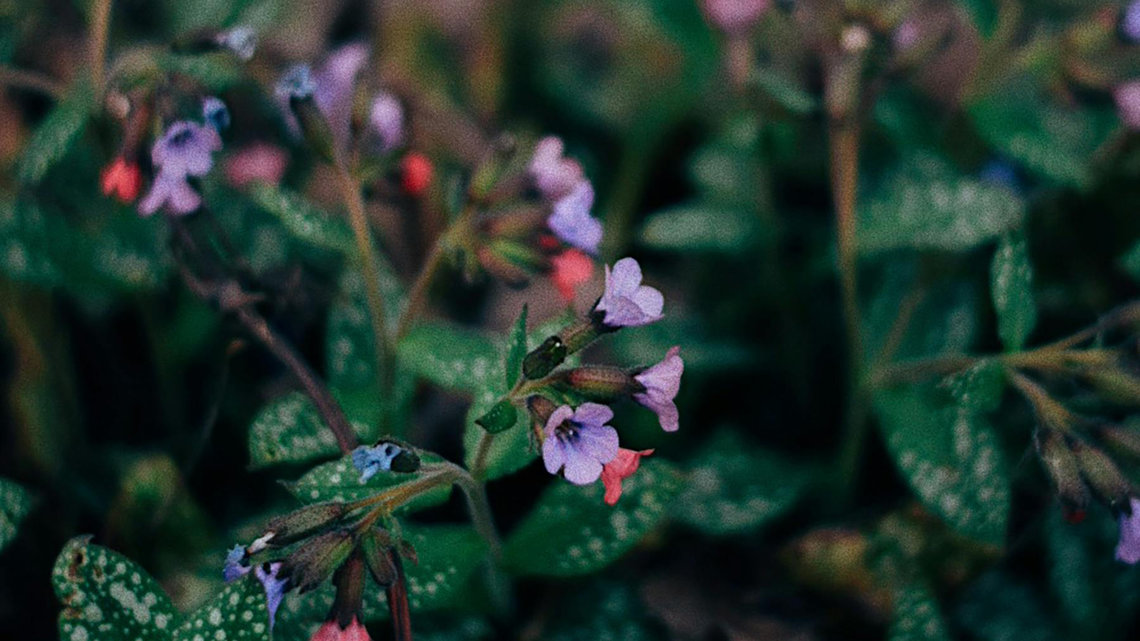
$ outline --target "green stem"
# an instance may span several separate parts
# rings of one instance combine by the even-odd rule
[[[112,0],[95,0],[92,6],[92,15],[90,27],[90,59],[92,79],[97,100],[101,98],[104,92],[106,53]]]
[[[645,183],[648,177],[654,144],[645,140],[656,136],[639,136],[625,144],[618,167],[615,173],[615,182],[607,200],[608,204],[604,222],[603,255],[608,262],[615,261],[628,246],[633,216]]]
[[[378,381],[383,395],[387,395],[390,389],[390,357],[391,353],[386,325],[382,291],[380,286],[378,266],[373,251],[373,243],[364,203],[360,187],[342,162],[337,162],[337,169],[339,181],[345,204],[349,211],[351,225],[357,245],[357,250],[360,257],[374,340],[376,347]]]
[[[475,206],[469,203],[457,219],[435,241],[409,292],[406,306],[398,321],[396,336],[397,342],[407,335],[416,319],[420,317],[426,305],[431,283],[442,266],[449,249],[457,244],[462,244],[476,212]]]
[[[48,76],[32,71],[10,67],[6,65],[0,65],[0,87],[9,87],[39,92],[57,100],[65,94],[65,87],[61,84]]]

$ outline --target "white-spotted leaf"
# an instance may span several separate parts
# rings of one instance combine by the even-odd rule
[[[997,318],[999,336],[1007,351],[1019,351],[1036,324],[1037,312],[1033,294],[1033,273],[1024,236],[1010,234],[1002,239],[994,255],[991,267],[991,294]]]

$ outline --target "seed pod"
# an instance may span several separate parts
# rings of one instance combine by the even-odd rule
[[[349,530],[337,530],[314,537],[293,551],[286,560],[280,575],[288,577],[301,594],[319,586],[349,555],[354,547],[354,538]]]
[[[1111,507],[1115,509],[1120,509],[1128,503],[1128,498],[1132,492],[1131,485],[1111,459],[1098,449],[1080,442],[1072,442],[1070,447],[1076,459],[1082,475],[1097,494]]]
[[[347,506],[342,502],[336,501],[308,505],[289,514],[271,519],[265,529],[266,534],[272,534],[272,538],[266,539],[266,543],[276,546],[287,545],[310,536],[340,520],[347,512]]]
[[[1074,515],[1081,513],[1086,509],[1088,501],[1088,491],[1082,479],[1077,460],[1070,449],[1064,436],[1055,430],[1038,429],[1034,436],[1040,459],[1056,488],[1067,514]]]
[[[629,372],[620,368],[603,366],[585,366],[576,368],[560,373],[558,381],[572,390],[593,400],[611,401],[635,392],[644,391],[644,386],[637,382]]]
[[[361,537],[360,549],[366,566],[376,583],[382,587],[388,587],[396,578],[396,569],[391,560],[389,552],[392,546],[391,537],[383,530],[373,528]]]
[[[523,373],[526,379],[533,380],[546,376],[564,361],[568,353],[567,348],[559,336],[550,336],[538,347],[525,356],[523,363]]]

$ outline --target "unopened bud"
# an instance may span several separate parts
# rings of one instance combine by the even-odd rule
[[[1035,435],[1035,440],[1039,456],[1045,469],[1056,488],[1067,513],[1083,512],[1088,502],[1088,491],[1082,479],[1078,463],[1062,434],[1054,430],[1038,429]]]
[[[1096,433],[1100,440],[1113,450],[1140,460],[1140,430],[1132,425],[1124,425],[1104,424],[1097,428]]]
[[[568,370],[560,374],[558,381],[575,391],[593,400],[610,401],[644,389],[627,371],[616,367],[596,366],[585,366]]]
[[[363,535],[361,539],[360,549],[366,566],[376,583],[382,587],[388,587],[396,578],[396,569],[390,557],[389,552],[392,548],[392,541],[385,531],[377,529],[373,529]]]
[[[302,544],[287,557],[282,573],[290,578],[292,585],[296,586],[301,594],[317,587],[348,557],[354,546],[353,536],[349,530],[339,530],[319,535]]]
[[[473,200],[483,200],[494,188],[507,166],[517,147],[517,141],[511,135],[503,135],[496,140],[486,158],[477,168],[471,180],[469,189]]]
[[[488,245],[481,245],[476,250],[475,254],[479,264],[489,273],[509,286],[516,288],[524,288],[529,281],[529,274],[525,271],[504,258]]]
[[[289,70],[277,84],[276,91],[278,96],[288,101],[290,107],[298,122],[304,137],[309,146],[325,160],[331,163],[335,158],[333,136],[328,124],[316,103],[314,97],[316,85],[312,77],[310,68],[306,65],[297,65]]]
[[[271,539],[266,539],[265,544],[279,546],[286,545],[308,537],[329,526],[344,517],[347,512],[346,503],[334,501],[306,506],[289,514],[271,519],[265,528],[266,534],[272,534]]]
[[[1120,509],[1127,504],[1128,498],[1132,492],[1131,485],[1113,461],[1106,455],[1098,449],[1079,442],[1073,442],[1071,448],[1083,476],[1098,496],[1114,509]]]
[[[330,617],[335,619],[342,630],[348,627],[353,621],[361,618],[363,600],[365,564],[361,552],[357,551],[345,559],[337,569],[333,579],[336,588],[336,592],[331,610]]]
[[[517,420],[518,412],[512,402],[508,399],[502,399],[497,403],[487,412],[474,421],[490,434],[496,434],[506,430],[514,426]]]
[[[533,380],[544,377],[561,364],[566,358],[568,351],[560,336],[550,336],[534,350],[527,354],[523,362],[523,374],[526,379]]]

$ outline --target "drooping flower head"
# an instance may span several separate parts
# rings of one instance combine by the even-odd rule
[[[729,34],[739,34],[751,28],[770,7],[770,0],[703,0],[702,5],[705,14],[712,25]]]
[[[560,199],[554,204],[552,213],[547,220],[548,226],[563,242],[589,253],[596,254],[603,234],[603,229],[600,221],[590,215],[594,200],[594,190],[589,181],[581,180],[570,193]]]
[[[573,303],[578,287],[588,281],[593,273],[594,263],[586,254],[576,249],[569,249],[551,258],[551,279],[563,300],[567,303]]]
[[[563,156],[563,143],[559,137],[549,136],[540,140],[536,146],[528,167],[530,175],[537,189],[546,200],[556,201],[568,195],[580,183],[585,180],[581,166],[574,160]]]
[[[400,146],[404,138],[404,110],[398,98],[386,92],[380,92],[374,97],[370,108],[369,123],[372,132],[378,137],[381,151],[388,152]]]
[[[128,162],[123,156],[119,156],[108,166],[103,170],[100,181],[102,193],[107,196],[112,196],[124,203],[130,203],[137,199],[142,185],[142,177],[140,169],[136,163]]]
[[[254,569],[254,573],[263,586],[266,596],[270,631],[275,626],[275,614],[289,588],[289,580],[278,578],[278,573],[283,565],[282,561],[263,564]]]
[[[352,456],[353,465],[361,474],[360,482],[364,483],[381,471],[389,471],[401,473],[408,473],[419,469],[420,461],[419,455],[397,443],[389,441],[381,441],[372,447],[362,446],[353,451]]]
[[[595,403],[584,403],[575,410],[564,404],[552,412],[545,426],[542,448],[544,464],[548,472],[555,474],[562,470],[564,477],[571,483],[585,485],[596,481],[602,473],[603,465],[613,460],[619,451],[618,435],[615,429],[607,424],[614,416],[610,407]]]
[[[334,620],[326,621],[314,634],[311,638],[311,641],[371,641],[365,626],[354,617],[347,627],[343,628]]]
[[[624,258],[616,262],[612,270],[607,266],[605,272],[605,282],[604,293],[595,307],[595,311],[604,312],[603,323],[612,328],[642,326],[659,320],[662,316],[664,297],[657,289],[642,284],[642,273],[638,262],[632,258]]]
[[[639,451],[623,448],[619,448],[618,453],[612,461],[604,465],[601,475],[601,479],[605,489],[604,502],[611,506],[617,504],[622,492],[622,483],[624,479],[633,475],[639,467],[641,458],[652,454],[655,450],[651,449]]]
[[[637,402],[656,413],[662,429],[667,432],[677,431],[679,427],[679,413],[674,401],[679,389],[684,363],[679,354],[679,346],[673,346],[667,353],[663,360],[634,376],[634,379],[644,387],[646,391],[634,393],[633,397]]]
[[[218,133],[228,128],[230,124],[230,116],[229,111],[224,102],[215,96],[210,96],[203,99],[202,106],[204,121]]]
[[[1118,114],[1125,127],[1132,130],[1140,130],[1140,80],[1134,80],[1118,85],[1113,92]]]
[[[1122,512],[1118,517],[1120,530],[1119,541],[1115,553],[1116,559],[1129,564],[1134,564],[1140,561],[1140,499],[1131,496],[1129,504],[1130,512]]]

